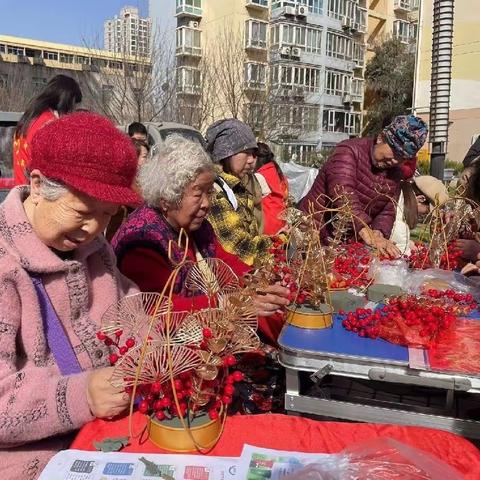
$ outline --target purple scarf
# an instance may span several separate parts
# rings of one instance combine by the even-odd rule
[[[131,214],[112,239],[112,244],[119,266],[123,258],[128,251],[139,247],[152,249],[162,256],[172,267],[180,262],[184,255],[184,250],[177,243],[179,234],[170,225],[157,209],[144,204]],[[190,241],[194,242],[203,258],[215,257],[215,234],[212,227],[205,219],[200,228],[189,235]],[[173,293],[188,296],[193,295],[185,288],[186,270],[181,269],[176,279]],[[173,263],[169,261],[168,252],[169,241],[172,241],[171,256]]]

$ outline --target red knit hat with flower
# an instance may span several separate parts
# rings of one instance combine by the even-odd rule
[[[63,116],[59,119],[47,124],[38,131],[32,140],[30,170],[37,169],[46,177],[60,182],[98,200],[119,204],[139,204],[141,200],[132,188],[137,170],[137,157],[135,149],[130,139],[116,128],[108,119],[97,114],[86,112],[79,112]]]

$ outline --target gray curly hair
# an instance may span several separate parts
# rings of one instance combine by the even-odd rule
[[[178,134],[172,134],[167,137],[163,143],[156,148],[151,158],[141,166],[138,175],[137,181],[144,199],[149,205],[157,207],[161,199],[171,203],[179,204],[184,194],[185,188],[201,173],[208,171],[214,171],[214,165],[209,155],[197,141],[186,138]]]

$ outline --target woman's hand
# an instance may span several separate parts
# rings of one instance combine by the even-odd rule
[[[93,415],[98,418],[110,418],[120,414],[127,408],[130,402],[130,396],[121,388],[112,387],[110,381],[115,367],[107,367],[92,371],[89,378],[87,389],[87,401]]]
[[[264,292],[257,294],[254,298],[254,304],[258,316],[262,316],[267,317],[273,315],[283,307],[287,306],[290,303],[289,298],[290,290],[280,285],[276,284],[265,288]]]
[[[368,227],[364,227],[363,229],[359,231],[359,235],[364,242],[368,245],[378,250],[381,255],[386,255],[392,258],[397,258],[401,256],[401,252],[395,244],[389,240],[385,239],[381,231],[376,230],[372,230]]]

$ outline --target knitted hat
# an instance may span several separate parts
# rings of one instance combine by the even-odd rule
[[[382,135],[384,139],[392,149],[395,155],[401,158],[410,158],[414,157],[426,141],[428,130],[427,124],[421,119],[413,115],[399,116],[395,117],[392,123],[383,130]]]
[[[254,135],[250,127],[244,123],[236,119],[223,119],[212,124],[207,130],[206,135],[207,151],[211,154],[213,161],[217,163],[224,159],[236,154],[250,149],[257,148],[257,143]]]
[[[414,177],[413,180],[416,186],[429,201],[431,204],[435,204],[438,201],[439,206],[440,205],[446,202],[449,198],[449,196],[446,188],[442,181],[432,176],[425,175],[423,176]]]
[[[59,119],[45,125],[33,138],[31,149],[31,170],[38,169],[48,178],[59,181],[70,187],[99,200],[119,204],[136,204],[142,200],[131,188],[136,175],[137,165],[137,156],[132,141],[106,118],[96,114],[85,112],[79,112],[63,116]]]

